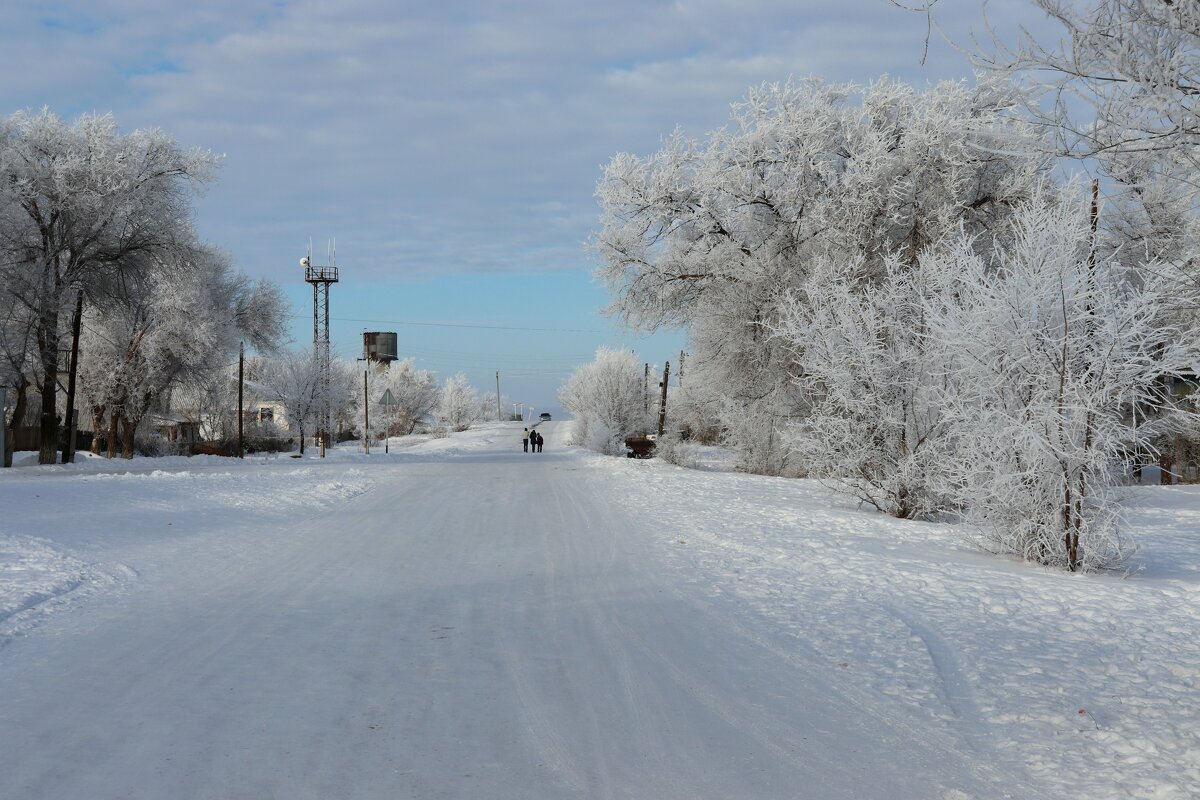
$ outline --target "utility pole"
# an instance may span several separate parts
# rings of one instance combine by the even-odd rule
[[[658,424],[658,435],[661,439],[664,433],[669,376],[669,361],[664,364],[663,378],[661,384],[661,393]]]
[[[502,419],[500,389],[500,374],[498,370],[496,372],[496,393],[497,415],[497,422],[502,421]]]
[[[238,381],[238,443],[237,454],[239,458],[244,458],[244,453],[243,449],[244,443],[243,432],[244,414],[244,341],[240,343],[239,352]]]
[[[66,414],[64,422],[67,426],[67,437],[62,452],[62,463],[73,463],[76,446],[77,414],[75,407],[76,387],[78,364],[79,345],[83,299],[83,290],[79,289],[77,293],[76,305],[72,325],[72,341],[66,402]]]
[[[369,456],[369,440],[370,436],[369,419],[368,369],[364,369],[363,385],[364,389],[364,454]]]
[[[648,415],[648,397],[649,365],[647,361],[644,366],[643,401],[644,399],[644,413]]]

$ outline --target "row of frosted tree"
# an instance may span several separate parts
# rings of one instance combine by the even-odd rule
[[[45,110],[0,118],[0,386],[6,390],[6,466],[11,464],[17,429],[34,419],[39,430],[39,463],[55,463],[69,418],[78,415],[80,429],[93,431],[92,450],[131,458],[136,450],[162,451],[145,421],[157,412],[194,420],[205,439],[228,447],[238,429],[237,363],[243,342],[260,355],[251,359],[252,397],[279,403],[290,438],[301,446],[315,431],[320,388],[311,352],[280,350],[287,308],[279,288],[266,280],[253,280],[234,268],[228,255],[199,240],[193,224],[195,194],[213,177],[220,161],[209,152],[184,149],[160,130],[119,131],[111,116],[86,115],[70,123]],[[460,374],[439,387],[436,377],[405,360],[378,378],[379,392],[389,388],[396,403],[386,409],[397,430],[410,433],[421,420],[434,416],[450,429],[463,428],[480,415],[484,401]],[[338,422],[346,428],[361,427],[361,373],[349,364],[335,368],[331,400]]]
[[[8,391],[10,433],[30,415],[40,421],[40,463],[53,463],[68,411],[77,412],[131,456],[135,434],[144,417],[179,387],[213,379],[237,353],[240,340],[267,350],[277,345],[285,310],[278,289],[266,282],[251,280],[234,269],[227,255],[199,240],[192,219],[194,193],[212,178],[219,160],[209,152],[183,149],[161,130],[121,133],[110,116],[86,115],[70,123],[45,110],[0,118],[0,385]],[[4,463],[11,464],[13,436],[9,435]]]
[[[922,90],[885,78],[865,87],[808,80],[760,87],[734,106],[729,125],[697,141],[675,133],[649,158],[620,154],[607,165],[597,191],[604,212],[596,243],[614,314],[636,329],[685,328],[689,343],[687,382],[671,399],[672,428],[720,440],[737,452],[742,469],[759,474],[813,476],[901,518],[961,514],[991,549],[1074,570],[1115,565],[1129,553],[1116,487],[1172,437],[1195,433],[1194,405],[1172,393],[1192,384],[1199,366],[1196,193],[1200,177],[1200,14],[1195,5],[1106,0],[1089,8],[1038,0],[1069,32],[1057,50],[1026,39],[982,57],[975,83],[944,83]],[[583,436],[599,449],[646,424],[641,367],[632,357],[604,351],[563,388],[563,402],[585,418]],[[597,398],[625,384],[617,411]]]
[[[335,359],[331,366],[328,400],[335,430],[359,437],[405,436],[423,430],[437,434],[465,430],[478,420],[494,418],[497,406],[495,395],[482,395],[461,372],[439,383],[436,372],[418,369],[412,357],[387,365],[372,363],[366,370],[366,387],[362,364]],[[303,454],[306,442],[315,436],[320,425],[323,391],[320,369],[310,350],[296,350],[251,359],[247,366],[245,389],[253,399],[242,412],[252,420],[252,437],[290,440]],[[235,418],[214,413],[221,408],[236,408],[236,383],[228,379],[222,385],[223,396],[212,395],[193,399],[196,405],[214,411],[200,415],[220,426],[204,432],[206,438],[229,443],[238,425]],[[282,416],[266,422],[254,419],[255,400],[279,404]],[[380,402],[386,394],[389,403]]]

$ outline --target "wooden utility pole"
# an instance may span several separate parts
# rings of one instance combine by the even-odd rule
[[[364,380],[363,384],[364,388],[364,454],[369,456],[369,440],[370,436],[369,419],[368,369],[364,369]]]
[[[238,390],[238,443],[237,454],[239,458],[244,458],[244,341],[239,345]]]
[[[76,388],[81,320],[83,300],[83,292],[81,288],[77,293],[77,297],[72,326],[72,341],[66,402],[66,412],[64,422],[67,427],[67,436],[62,451],[62,463],[73,463],[76,446],[77,414],[75,410]]]
[[[644,380],[643,389],[644,409],[644,413],[648,415],[648,391],[649,369],[648,361],[644,367]]]
[[[500,374],[498,370],[496,372],[496,394],[497,416],[497,422],[502,421],[502,419],[500,389]]]
[[[658,435],[661,439],[664,433],[669,376],[669,361],[664,364],[663,378],[661,384],[661,392],[659,413],[658,426]]]

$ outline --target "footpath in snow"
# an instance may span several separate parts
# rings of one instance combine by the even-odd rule
[[[634,797],[639,798],[1195,798],[1200,794],[1200,492],[1192,487],[1141,489],[1134,518],[1143,547],[1128,574],[1067,575],[977,553],[950,526],[898,521],[855,506],[813,483],[602,457],[566,446],[568,423],[551,423],[542,455],[520,453],[519,424],[498,424],[365,456],[345,446],[326,459],[146,459],[0,470],[0,798]]]

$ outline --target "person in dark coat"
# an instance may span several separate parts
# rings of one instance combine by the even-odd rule
[[[537,452],[542,452],[544,440],[543,436],[539,432],[535,432],[537,443]]]

